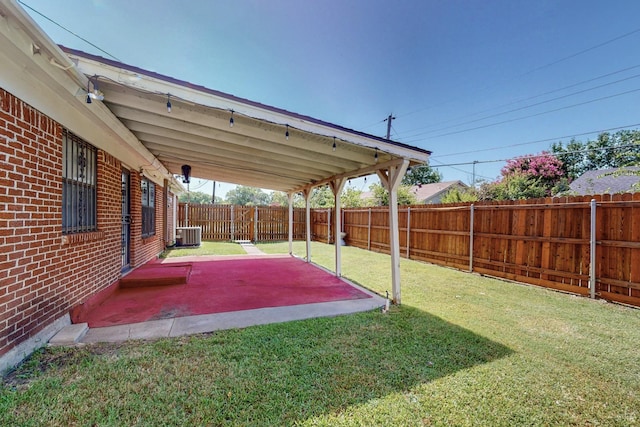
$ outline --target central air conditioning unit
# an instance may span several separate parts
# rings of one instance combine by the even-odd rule
[[[176,242],[177,246],[200,246],[201,242],[201,227],[177,227],[176,230]]]

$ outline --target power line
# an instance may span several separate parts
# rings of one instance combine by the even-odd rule
[[[444,164],[436,160],[434,160],[430,158],[430,162],[432,160],[441,164],[435,165],[433,165],[434,168],[445,167],[449,167],[460,172],[471,175],[473,173],[472,172],[452,166]],[[475,173],[476,177],[478,177],[486,179],[492,179],[492,178]]]
[[[604,129],[595,130],[556,137],[549,138],[532,141],[521,143],[507,145],[503,145],[499,147],[494,147],[463,152],[443,154],[444,155],[437,155],[438,158],[458,155],[478,153],[480,152],[500,150],[501,149],[510,148],[546,142],[556,141],[568,138],[574,138],[580,136],[592,135],[598,133],[607,132],[624,129],[640,126],[640,123]]]
[[[479,122],[484,120],[519,111],[538,106],[562,99],[605,87],[640,77],[640,73],[635,75],[581,90],[539,102],[523,106],[502,112],[486,116],[480,118],[459,123],[449,126],[433,129],[423,132],[407,136],[409,138],[424,135],[430,133],[453,128],[467,124]],[[585,81],[539,95],[527,98],[527,100],[538,98],[545,95],[563,90],[583,84],[587,82],[593,81],[603,77],[603,76]],[[522,101],[517,101],[487,110],[485,110],[486,112],[522,102]],[[640,64],[621,71],[610,73],[604,76],[609,76],[627,70],[640,67]],[[475,113],[466,117],[469,117],[477,115],[482,113]],[[457,120],[457,119],[444,122],[445,123]]]
[[[522,120],[568,109],[589,104],[600,101],[640,91],[640,88],[638,88],[618,93],[582,102],[558,108],[529,115],[501,121],[484,125],[452,132],[436,135],[430,138],[438,138],[467,132],[491,127]],[[423,140],[422,139],[405,141],[405,143],[411,143]]]
[[[47,16],[28,5],[21,0],[17,0],[20,4],[32,11],[38,15],[45,19],[72,35],[103,53],[114,59],[119,62],[124,62],[119,59],[113,55],[102,49],[96,45],[84,38],[65,27],[60,24]]]
[[[546,64],[542,65],[503,81],[490,86],[486,86],[478,90],[476,93],[499,86],[505,81],[515,80],[529,75],[541,70],[558,64],[586,53],[597,49],[637,33],[640,32],[640,28],[638,28],[600,43],[564,57]],[[443,106],[453,102],[454,101],[450,99],[444,102],[427,107],[422,108],[403,114],[397,116],[399,117],[403,117],[431,109]]]
[[[589,149],[569,151],[558,153],[551,153],[551,152],[544,154],[518,156],[506,159],[484,160],[480,161],[476,160],[469,162],[463,162],[439,165],[439,167],[446,167],[478,164],[504,162],[513,160],[538,158],[549,157],[556,157],[573,154],[581,154],[604,150],[601,148],[587,148]],[[611,150],[615,150],[634,147],[636,148],[640,148],[639,144],[634,143],[619,146],[609,147],[605,149]]]

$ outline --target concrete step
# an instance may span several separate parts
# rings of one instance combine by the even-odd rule
[[[53,337],[49,341],[49,346],[73,346],[80,342],[85,335],[89,330],[88,323],[80,323],[78,324],[72,324],[65,327],[61,330]]]

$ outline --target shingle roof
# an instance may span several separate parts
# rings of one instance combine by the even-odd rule
[[[640,182],[640,175],[626,173],[623,171],[640,171],[640,167],[629,167],[625,168],[618,168],[599,170],[594,170],[586,172],[570,184],[570,192],[574,194],[582,195],[613,194],[638,191],[633,187]]]
[[[418,203],[424,203],[429,200],[442,193],[444,193],[455,187],[469,187],[461,181],[457,180],[455,181],[448,181],[428,184],[424,184],[417,186],[413,186],[410,188],[410,192],[415,195]],[[361,200],[366,200],[370,199],[374,196],[372,192],[362,192],[360,196]]]
[[[455,181],[447,181],[435,183],[428,184],[424,184],[420,186],[412,186],[411,191],[416,197],[419,202],[423,202],[428,199],[430,199],[439,194],[443,192],[447,191],[456,186],[467,187],[462,181],[457,180]]]

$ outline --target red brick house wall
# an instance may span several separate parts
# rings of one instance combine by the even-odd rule
[[[95,293],[117,282],[121,274],[121,184],[122,162],[106,152],[98,149],[97,188],[97,232],[62,235],[62,126],[51,119],[0,88],[0,356],[31,337]],[[157,256],[164,247],[162,212],[164,202],[162,187],[156,184],[156,235],[143,240],[141,236],[140,178],[138,173],[131,171],[131,206],[133,225],[131,229],[131,266],[135,267]]]

